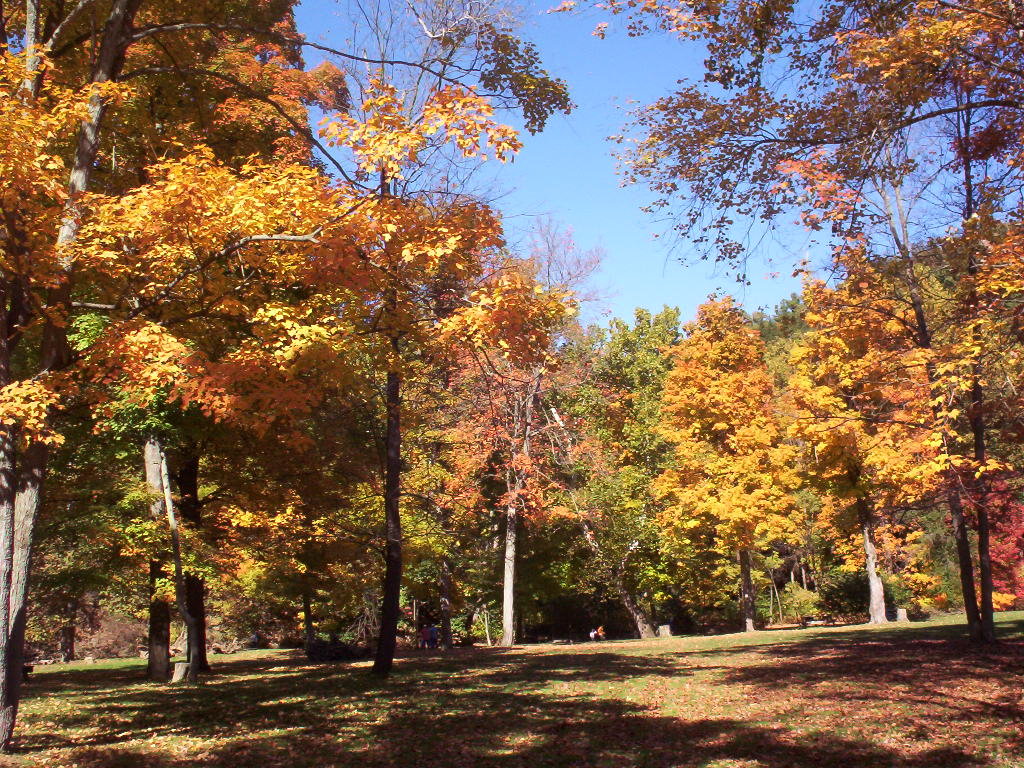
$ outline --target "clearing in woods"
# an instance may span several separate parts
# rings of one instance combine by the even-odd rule
[[[408,652],[385,684],[371,678],[364,665],[311,665],[296,651],[257,651],[213,658],[218,672],[196,688],[142,683],[139,660],[40,668],[28,685],[14,756],[0,758],[0,765],[93,768],[232,768],[419,767],[542,768],[546,766],[829,767],[1024,767],[1024,690],[1024,611],[999,615],[1003,643],[987,652],[970,651],[954,618],[882,629],[859,627],[764,632],[756,634],[526,647],[508,651],[489,649],[458,650],[446,655]]]

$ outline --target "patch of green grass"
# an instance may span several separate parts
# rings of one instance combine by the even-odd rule
[[[967,646],[960,621],[950,618],[915,625],[784,630],[751,634],[530,647],[512,650],[471,649],[442,654],[407,653],[386,683],[370,677],[367,664],[312,665],[298,652],[269,651],[212,657],[217,671],[196,687],[157,685],[143,681],[141,659],[40,668],[27,687],[15,752],[2,765],[62,768],[235,768],[412,767],[553,768],[557,766],[721,768],[866,767],[891,768],[1024,767],[1020,681],[1024,666],[1024,612],[999,616],[1004,643],[981,652]]]

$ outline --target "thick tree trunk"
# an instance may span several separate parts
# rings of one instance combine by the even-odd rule
[[[400,615],[400,594],[402,570],[402,532],[400,512],[401,477],[401,375],[395,371],[390,371],[387,375],[385,398],[387,418],[385,448],[385,481],[384,504],[386,532],[385,563],[381,616],[381,623],[373,673],[380,676],[387,676],[391,670],[397,643],[397,628]]]
[[[188,609],[186,593],[186,584],[181,553],[180,534],[176,512],[171,490],[171,484],[166,457],[160,448],[160,466],[165,508],[171,541],[172,558],[174,573],[175,595],[179,613],[186,627],[188,656],[186,679],[189,684],[195,684],[198,679],[199,666],[196,660],[196,654],[191,650],[199,647],[198,624]]]
[[[755,599],[751,569],[751,555],[749,550],[741,549],[738,554],[738,559],[740,567],[740,605],[744,623],[744,632],[755,632]]]
[[[186,606],[195,623],[194,638],[190,638],[188,649],[188,662],[195,664],[198,672],[210,672],[207,650],[207,635],[205,605],[206,588],[203,579],[192,574],[184,574],[185,585],[184,594]]]
[[[656,637],[656,632],[652,622],[646,612],[633,598],[623,581],[621,575],[617,574],[613,577],[615,588],[623,605],[631,617],[636,627],[640,639],[647,639]]]
[[[12,734],[18,699],[17,690],[11,690],[11,685],[20,685],[20,680],[11,680],[10,670],[21,665],[22,650],[12,642],[9,608],[11,600],[15,528],[15,498],[17,483],[15,468],[15,433],[13,429],[0,429],[0,740],[0,747],[6,748]]]
[[[656,632],[652,621],[647,613],[633,597],[626,584],[620,567],[612,571],[611,578],[613,586],[620,600],[636,626],[638,634],[641,639],[647,639],[656,637]],[[600,544],[588,520],[577,507],[577,514],[584,537],[589,547],[596,557],[601,558],[601,551]],[[620,565],[624,567],[625,559]]]
[[[17,471],[18,481],[13,513],[13,530],[0,531],[0,581],[5,578],[5,563],[10,562],[10,584],[9,603],[0,605],[0,613],[6,612],[8,632],[0,641],[0,709],[0,752],[9,748],[16,719],[23,668],[23,651],[30,558],[35,523],[41,502],[49,450],[45,445],[34,443],[27,448]],[[59,246],[69,245],[77,235],[80,218],[77,211],[78,198],[86,191],[98,150],[100,133],[107,107],[106,100],[97,93],[90,97],[87,116],[80,125],[68,185],[68,197],[57,241]],[[91,80],[95,84],[115,79],[121,68],[128,39],[127,33],[142,0],[114,0],[110,8],[98,48]],[[72,357],[64,323],[49,320],[44,324],[39,351],[40,370],[46,372],[66,367]],[[47,305],[54,310],[69,309],[71,262],[62,254],[62,267],[66,277],[47,297]],[[26,6],[29,18],[40,9],[39,0],[28,0]],[[36,88],[38,80],[30,69],[27,80],[30,91]],[[28,39],[36,39],[37,25],[33,24]],[[26,63],[38,69],[38,58]],[[5,511],[0,508],[0,528]],[[0,472],[5,461],[0,458]]]
[[[207,650],[206,588],[203,579],[193,574],[185,574],[185,594],[187,607],[196,624],[194,646],[190,643],[188,650],[189,663],[195,662],[198,672],[210,672]],[[202,522],[202,513],[199,501],[199,481],[198,477],[200,458],[197,452],[193,450],[183,455],[176,477],[179,494],[179,508],[182,521],[194,530],[200,529]]]
[[[466,634],[463,641],[466,644],[473,644],[471,639],[473,626],[478,610],[470,605],[467,609],[464,619],[464,623]]]
[[[150,599],[148,615],[148,629],[147,644],[148,648],[147,679],[158,682],[165,682],[170,678],[171,614],[169,602],[156,595],[156,581],[164,577],[163,564],[162,560],[151,560],[149,564],[149,581]]]
[[[501,645],[507,647],[513,646],[516,639],[515,624],[515,588],[518,516],[517,500],[513,500],[506,508],[506,524],[503,580],[502,631]]]
[[[446,651],[452,647],[451,602],[452,582],[450,560],[444,555],[440,563],[439,585],[441,618],[440,637],[440,647]]]
[[[43,444],[33,443],[23,452],[16,482],[13,509],[13,530],[9,531],[11,549],[4,552],[11,564],[10,598],[7,613],[8,632],[3,656],[4,666],[0,674],[0,749],[8,750],[17,716],[23,674],[25,634],[27,618],[27,597],[34,528],[40,504],[49,450]]]
[[[994,621],[994,613],[993,594],[994,590],[990,549],[990,525],[987,506],[983,496],[977,511],[978,527],[979,574],[981,585],[980,616],[981,638],[983,643],[995,643],[997,640]]]
[[[170,677],[170,651],[171,641],[170,634],[171,612],[168,602],[157,592],[157,582],[165,577],[163,557],[154,557],[149,564],[149,593],[150,597],[149,610],[147,678],[157,682],[166,682]],[[143,453],[146,486],[149,497],[149,517],[155,523],[162,524],[165,515],[161,471],[160,444],[154,437],[145,442]]]
[[[527,458],[531,456],[533,429],[534,409],[540,395],[542,375],[541,370],[537,370],[531,379],[530,385],[523,399],[513,406],[513,425],[511,431],[514,440],[521,439],[521,443],[512,445],[508,458],[509,463],[506,469],[506,487],[507,493],[505,543],[503,581],[503,621],[501,645],[508,647],[514,645],[516,638],[515,615],[515,586],[519,508],[522,493],[528,480],[528,470],[516,466],[517,454]]]
[[[885,606],[884,595],[884,586],[877,570],[877,554],[873,539],[873,515],[868,501],[862,497],[858,497],[856,504],[861,528],[863,545],[865,553],[865,567],[869,589],[869,602],[868,607],[869,623],[874,624],[888,623]]]
[[[982,626],[974,578],[974,572],[969,535],[963,511],[962,501],[958,491],[954,489],[949,491],[947,497],[957,554],[960,580],[970,640],[979,643],[982,639]]]

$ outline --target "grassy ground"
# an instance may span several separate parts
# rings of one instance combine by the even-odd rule
[[[959,766],[1024,767],[1024,612],[1000,615],[1003,644],[984,653],[970,651],[962,639],[963,629],[950,620],[881,629],[851,628],[780,631],[743,635],[535,647],[504,651],[480,649],[402,658],[388,683],[371,680],[365,665],[310,665],[296,652],[268,651],[213,657],[219,673],[195,688],[141,683],[139,661],[42,668],[29,683],[18,733],[18,751],[0,765],[93,768],[218,768],[429,767],[534,768],[558,766],[814,767],[955,768]]]

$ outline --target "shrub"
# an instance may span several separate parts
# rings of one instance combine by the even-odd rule
[[[820,598],[818,594],[794,582],[789,582],[781,593],[781,601],[785,618],[794,621],[798,621],[804,617],[817,615],[820,610]]]
[[[869,598],[869,586],[866,572],[862,570],[852,572],[835,570],[826,574],[819,585],[820,605],[822,610],[830,615],[849,617],[859,617],[867,614]],[[895,616],[897,607],[914,608],[914,591],[898,577],[882,573],[884,596],[887,612],[892,620]]]
[[[862,571],[851,572],[847,571],[834,570],[824,575],[818,586],[821,610],[828,614],[838,616],[853,616],[867,613],[868,591],[867,574]]]

